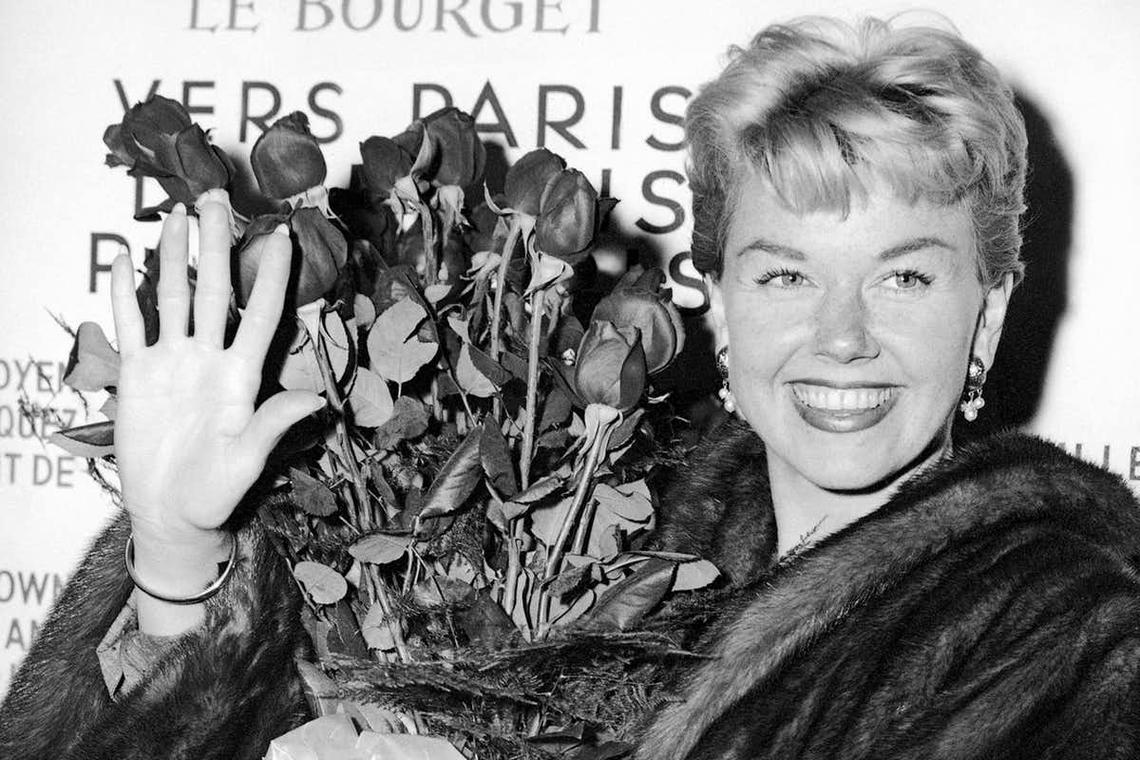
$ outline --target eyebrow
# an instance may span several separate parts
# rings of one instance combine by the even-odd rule
[[[940,238],[932,236],[922,236],[890,247],[880,252],[878,256],[881,260],[886,261],[914,252],[928,248],[940,248],[956,253],[957,248]],[[807,255],[800,250],[769,241],[763,238],[757,238],[742,248],[736,255],[740,256],[751,251],[765,252],[783,258],[795,261],[803,261],[807,259]]]

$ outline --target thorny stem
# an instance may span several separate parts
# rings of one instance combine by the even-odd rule
[[[433,213],[428,203],[420,199],[419,204],[419,213],[421,220],[421,225],[425,258],[425,285],[435,285],[438,281],[438,262],[436,252],[435,225]]]
[[[542,323],[545,293],[543,288],[538,288],[532,295],[531,318],[531,329],[529,345],[527,385],[524,430],[521,453],[520,468],[522,490],[529,488],[531,463],[533,453],[537,411],[537,398],[539,366],[539,352],[542,335]]]
[[[501,319],[506,281],[513,252],[521,232],[522,226],[517,217],[512,217],[496,276],[496,283],[491,325],[491,358],[498,363],[501,353]],[[500,397],[497,393],[493,400],[493,413],[496,421],[501,420],[502,402]]]

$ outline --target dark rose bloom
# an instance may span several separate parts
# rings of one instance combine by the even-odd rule
[[[120,124],[109,126],[104,134],[104,141],[111,153],[107,154],[107,164],[111,166],[126,165],[131,175],[155,177],[172,200],[167,203],[182,202],[191,209],[199,196],[208,190],[227,187],[234,172],[225,153],[210,143],[206,134],[197,123],[192,123],[185,109],[178,102],[159,96],[155,96],[144,103],[137,104],[129,110]]]
[[[607,321],[593,321],[578,345],[574,381],[578,395],[588,404],[601,403],[626,413],[637,404],[646,389],[647,373],[644,353],[638,329],[631,327],[616,327]]]
[[[662,287],[666,277],[660,269],[653,268],[639,275],[635,272],[627,273],[612,292],[598,303],[593,312],[592,320],[608,321],[619,327],[635,327],[640,331],[648,372],[652,375],[664,370],[683,350],[685,333],[679,312],[672,302],[670,289]]]
[[[373,136],[360,144],[363,178],[372,198],[377,201],[382,202],[390,196],[398,180],[409,175],[415,159],[415,153],[410,151],[407,145],[385,137]]]
[[[504,189],[507,205],[516,211],[534,216],[539,214],[542,195],[547,185],[567,167],[563,158],[543,148],[530,151],[518,160],[507,172]]]
[[[244,307],[250,296],[267,235],[271,234],[278,224],[285,223],[289,226],[294,249],[293,260],[294,275],[291,279],[289,296],[292,304],[298,306],[313,302],[328,292],[337,282],[340,272],[347,262],[347,246],[344,236],[317,208],[301,208],[290,214],[267,214],[256,217],[248,226],[238,253],[238,303]]]
[[[301,112],[294,112],[277,120],[254,144],[250,158],[252,167],[259,186],[265,195],[274,199],[286,199],[323,184],[327,174],[327,167],[319,145],[309,130],[307,117]]]
[[[592,242],[595,235],[598,205],[597,193],[583,174],[576,170],[563,170],[546,184],[540,200],[538,217],[535,229],[536,238],[535,243],[538,250],[564,259],[570,260],[585,252]]]
[[[410,173],[434,186],[454,186],[465,187],[479,183],[483,178],[486,156],[471,116],[452,106],[434,112],[409,126],[403,135],[394,139],[405,146],[417,157]]]

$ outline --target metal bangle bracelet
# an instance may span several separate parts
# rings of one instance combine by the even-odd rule
[[[226,561],[226,565],[219,577],[199,593],[186,597],[171,597],[155,591],[147,586],[139,579],[134,566],[134,554],[133,533],[131,533],[125,545],[124,556],[127,573],[137,588],[153,598],[170,603],[182,605],[187,605],[200,603],[216,595],[225,585],[231,576],[236,565],[238,543],[236,535],[231,534],[231,546],[229,556]]]

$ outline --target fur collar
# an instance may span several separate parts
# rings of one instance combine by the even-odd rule
[[[637,758],[686,758],[715,719],[854,608],[898,581],[924,561],[958,541],[1013,524],[1042,524],[1064,536],[1089,543],[1106,553],[1123,572],[1134,575],[1140,555],[1140,508],[1121,479],[1042,440],[1016,433],[1005,433],[966,446],[903,485],[885,506],[801,553],[778,572],[741,592],[740,611],[726,624],[711,649],[712,660],[696,669],[687,680],[685,699],[662,710],[645,731]],[[733,420],[723,425],[692,466],[691,477],[674,492],[677,509],[663,525],[664,542],[699,552],[716,536],[718,517],[742,524],[741,512],[752,516],[770,552],[751,564],[737,557],[726,562],[753,575],[771,564],[774,539],[762,444],[745,424]],[[684,519],[702,513],[713,519],[703,526]]]

